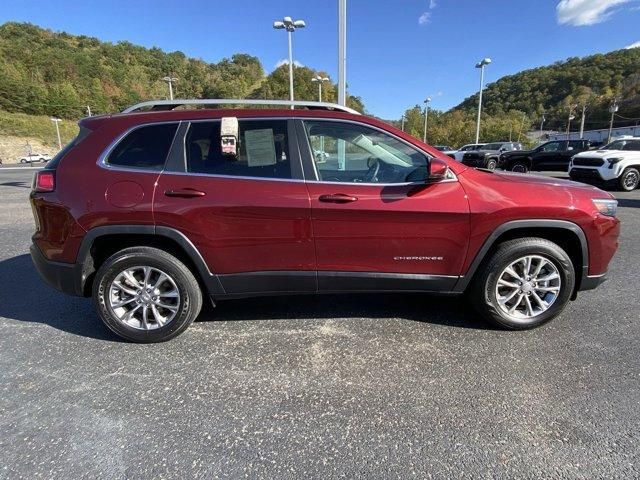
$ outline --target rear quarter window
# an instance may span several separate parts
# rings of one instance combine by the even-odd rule
[[[118,166],[126,168],[152,170],[159,170],[163,168],[177,129],[178,123],[149,125],[136,128],[129,133],[110,151],[105,160],[106,165]]]

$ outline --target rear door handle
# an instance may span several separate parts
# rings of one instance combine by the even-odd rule
[[[327,194],[319,196],[319,201],[327,203],[338,203],[340,204],[345,203],[349,203],[357,201],[358,199],[357,197],[340,193],[335,194]]]
[[[205,192],[189,188],[185,188],[181,189],[173,189],[164,191],[165,196],[172,197],[190,198],[193,197],[202,197],[206,195]]]

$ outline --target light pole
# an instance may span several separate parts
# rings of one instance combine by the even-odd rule
[[[542,141],[543,130],[543,126],[546,120],[545,113],[542,113],[542,116],[540,126],[540,141]]]
[[[404,131],[405,125],[405,116],[403,113],[401,120],[401,130]]]
[[[282,21],[273,21],[273,29],[286,29],[288,36],[289,69],[289,78],[290,100],[292,102],[294,101],[293,78],[293,65],[292,42],[292,34],[296,29],[305,27],[306,25],[303,20],[292,21],[291,17],[285,16]],[[294,108],[293,103],[290,108]]]
[[[611,114],[610,124],[609,128],[607,144],[611,142],[612,134],[612,130],[614,121],[614,117],[619,108],[617,103],[617,99],[614,99],[613,104],[610,106],[609,111]]]
[[[52,117],[51,120],[55,125],[59,147],[60,151],[62,148],[60,133],[59,128],[59,124],[61,121],[61,119],[56,117]]]
[[[581,123],[580,128],[580,139],[583,139],[584,135],[584,131],[586,112],[586,108],[587,108],[586,104],[583,104],[582,107]]]
[[[177,81],[178,79],[174,77],[168,76],[166,76],[161,79],[168,84],[169,90],[169,99],[172,100],[174,99],[173,94],[173,83]]]
[[[490,58],[484,58],[474,66],[481,70],[480,80],[480,84],[479,99],[477,120],[476,133],[476,137],[475,144],[479,143],[480,129],[481,114],[482,104],[482,100],[484,84],[484,67],[492,62]]]
[[[575,107],[571,106],[569,112],[566,135],[566,140],[569,141],[570,129],[571,122],[574,118],[575,120],[575,115],[573,114],[574,108]]]
[[[424,124],[423,139],[423,143],[426,143],[427,129],[428,121],[428,117],[429,103],[431,99],[432,98],[428,97],[424,100],[425,106],[425,115]]]
[[[346,95],[346,30],[347,0],[338,0],[338,104],[345,106],[347,98]],[[339,145],[345,145],[342,141]]]
[[[326,77],[321,77],[320,75],[316,75],[318,76],[312,78],[311,81],[313,82],[317,82],[318,84],[318,94],[319,102],[322,102],[322,83],[324,82],[328,82],[331,80],[330,79]]]

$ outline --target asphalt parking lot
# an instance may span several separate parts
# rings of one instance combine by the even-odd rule
[[[228,301],[200,318],[185,334],[163,345],[138,345],[121,342],[101,324],[89,300],[64,296],[41,282],[27,254],[34,223],[27,199],[32,171],[0,170],[0,474],[0,478],[338,478],[404,477],[433,478],[636,478],[640,476],[640,346],[638,272],[640,261],[640,191],[620,195],[621,247],[610,268],[610,280],[596,291],[582,293],[554,323],[530,332],[505,332],[489,328],[458,298],[408,294],[274,298]]]

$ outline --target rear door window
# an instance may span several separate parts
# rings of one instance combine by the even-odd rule
[[[286,120],[240,120],[239,122],[238,156],[234,157],[223,155],[221,150],[220,127],[220,121],[193,122],[190,127],[185,140],[185,152],[187,163],[187,171],[193,173],[230,176],[284,179],[293,179],[292,172]]]
[[[164,124],[150,125],[137,128],[132,131],[123,138],[108,155],[105,161],[106,164],[116,166],[135,169],[154,170],[160,170],[163,168],[178,126],[177,122],[170,124]]]

